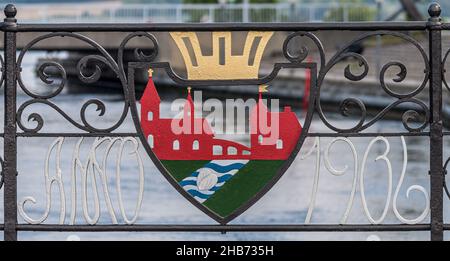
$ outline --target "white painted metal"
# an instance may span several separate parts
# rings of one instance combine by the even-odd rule
[[[407,166],[408,158],[407,148],[405,140],[403,136],[401,136],[401,140],[403,149],[403,162],[401,175],[393,197],[393,210],[396,217],[402,222],[408,224],[416,224],[422,222],[427,216],[429,212],[430,208],[430,203],[429,196],[426,190],[423,186],[417,185],[413,185],[409,187],[406,192],[406,197],[409,198],[410,192],[416,190],[422,192],[425,198],[425,202],[426,206],[422,212],[417,218],[413,219],[407,219],[402,216],[399,212],[397,206],[397,198],[405,176]]]
[[[357,153],[355,147],[351,141],[347,138],[343,137],[337,137],[332,140],[328,145],[325,151],[325,156],[324,154],[325,162],[325,166],[329,172],[333,175],[338,176],[344,175],[348,168],[347,164],[342,170],[336,170],[331,164],[329,158],[330,149],[336,142],[340,141],[344,142],[350,147],[354,162],[354,170],[352,186],[350,196],[348,201],[346,210],[340,222],[342,224],[346,223],[352,207],[356,191],[357,186],[358,166],[358,160]]]
[[[320,171],[320,137],[317,137],[314,139],[314,143],[304,156],[303,154],[300,158],[301,160],[305,160],[307,158],[315,151],[316,151],[316,161],[314,175],[313,186],[311,194],[310,202],[307,214],[305,220],[305,224],[309,224],[311,220],[313,211],[315,206],[316,199],[318,187]]]
[[[100,207],[100,202],[97,184],[97,176],[99,176],[107,208],[113,224],[119,224],[116,216],[110,196],[107,169],[108,158],[114,146],[118,144],[117,148],[115,165],[116,173],[116,192],[120,201],[118,202],[121,215],[126,224],[132,224],[137,221],[142,204],[144,189],[144,169],[142,160],[139,154],[139,143],[136,138],[128,137],[124,138],[120,137],[115,138],[109,137],[95,139],[89,148],[88,155],[84,163],[80,158],[80,149],[85,138],[80,138],[74,146],[71,168],[71,211],[69,224],[75,225],[77,209],[77,177],[81,172],[81,183],[82,189],[81,194],[82,202],[83,216],[86,222],[93,225],[98,223],[101,214]],[[43,216],[38,219],[31,218],[25,211],[25,204],[29,201],[36,204],[35,198],[30,196],[25,197],[18,205],[18,210],[20,215],[27,223],[34,224],[40,224],[47,220],[51,208],[52,196],[52,183],[57,183],[60,194],[60,216],[59,223],[64,224],[66,214],[64,186],[62,172],[60,163],[61,149],[64,141],[64,137],[58,137],[50,146],[47,152],[44,174],[46,187],[46,207]],[[120,184],[121,180],[120,167],[127,142],[133,146],[129,155],[134,156],[138,165],[139,189],[134,213],[131,219],[127,217],[123,201],[121,188]],[[88,190],[88,179],[90,179],[94,207],[92,215],[89,213]],[[50,177],[50,171],[49,164],[52,154],[55,154],[56,162],[55,170],[57,175]],[[101,146],[105,147],[102,151],[103,155],[101,163],[97,160],[97,154]]]
[[[31,218],[25,211],[25,205],[28,201],[34,204],[36,203],[36,199],[34,197],[30,196],[25,197],[18,205],[18,211],[19,213],[25,221],[31,224],[39,224],[43,222],[47,219],[50,212],[52,199],[52,187],[53,183],[56,183],[58,187],[60,196],[60,213],[59,224],[64,224],[66,210],[65,205],[65,198],[64,187],[62,177],[62,172],[60,166],[60,156],[62,145],[64,141],[64,137],[59,137],[50,145],[46,155],[46,158],[44,170],[45,183],[46,197],[46,207],[44,213],[40,218],[36,219]],[[50,177],[50,158],[56,147],[56,152],[55,169],[56,175]]]
[[[137,221],[143,200],[145,183],[143,162],[139,152],[139,141],[132,137],[106,137],[102,138],[96,138],[88,148],[88,153],[83,163],[80,157],[80,151],[85,138],[80,138],[74,146],[70,172],[71,178],[71,210],[69,224],[75,224],[77,213],[77,200],[79,196],[77,192],[77,177],[81,177],[81,195],[83,215],[86,222],[93,225],[98,223],[101,213],[100,199],[97,182],[100,181],[107,209],[113,224],[119,224],[110,194],[107,167],[109,156],[114,148],[116,153],[115,168],[115,180],[119,211],[124,223],[133,224]],[[351,190],[346,209],[340,221],[341,225],[347,223],[354,201],[359,176],[361,200],[365,215],[371,224],[379,224],[384,221],[389,210],[392,194],[392,182],[393,176],[391,163],[389,158],[390,142],[384,137],[377,137],[371,140],[366,149],[360,166],[356,147],[350,139],[343,137],[336,137],[329,142],[324,151],[324,163],[328,172],[336,176],[343,176],[349,169],[348,164],[339,170],[331,164],[330,152],[337,142],[344,142],[349,147],[353,158],[354,170]],[[46,154],[44,170],[46,201],[45,209],[43,215],[36,219],[29,216],[25,210],[25,205],[28,201],[36,205],[36,199],[31,196],[24,197],[22,201],[18,203],[18,214],[29,224],[39,224],[46,221],[51,210],[52,198],[52,184],[56,184],[58,188],[60,205],[59,214],[59,224],[65,224],[66,208],[66,202],[61,164],[61,152],[65,137],[59,137],[50,144]],[[364,181],[366,164],[373,145],[378,142],[383,142],[385,146],[384,152],[376,157],[375,161],[381,160],[386,164],[388,183],[387,196],[382,214],[378,219],[373,218],[369,210],[366,198]],[[121,162],[127,146],[128,155],[135,158],[138,169],[139,188],[133,215],[130,219],[126,214],[121,186]],[[402,135],[401,140],[403,151],[402,171],[392,199],[393,211],[399,221],[406,224],[416,224],[422,222],[429,214],[430,207],[428,191],[422,186],[414,185],[408,187],[405,197],[409,198],[410,192],[416,190],[423,194],[426,203],[425,207],[419,216],[413,219],[403,218],[398,209],[398,196],[405,177],[408,160],[408,153],[405,139]],[[321,158],[321,139],[315,136],[313,144],[305,154],[301,155],[299,159],[304,160],[315,154],[315,165],[313,183],[308,211],[305,220],[305,224],[310,224],[315,207],[319,185]],[[89,193],[93,199],[93,210],[89,211]],[[54,158],[55,167],[51,168],[50,160]],[[102,154],[101,161],[96,158]],[[91,186],[87,186],[90,181]],[[55,174],[51,175],[52,170]],[[91,193],[88,192],[90,187]]]
[[[388,212],[391,199],[392,189],[392,168],[390,160],[387,156],[390,150],[390,145],[388,140],[384,137],[379,136],[371,140],[364,154],[363,160],[361,165],[360,176],[360,191],[362,203],[365,214],[369,221],[373,224],[379,224],[383,222]],[[372,147],[377,141],[382,141],[386,144],[386,148],[383,154],[376,157],[375,161],[382,160],[385,162],[387,168],[388,174],[387,172],[388,178],[388,193],[384,209],[379,219],[375,220],[372,216],[368,208],[364,188],[364,172],[366,165],[367,159],[370,151]]]
[[[144,174],[143,163],[138,151],[139,145],[138,141],[134,138],[127,138],[123,139],[121,138],[117,138],[121,140],[120,147],[119,151],[117,155],[116,168],[116,181],[117,191],[119,198],[119,204],[121,213],[124,220],[127,224],[131,224],[135,223],[137,219],[142,205],[144,189]],[[129,219],[128,218],[125,212],[124,205],[122,197],[121,187],[120,180],[121,182],[120,171],[120,165],[124,149],[125,142],[132,142],[133,146],[133,151],[129,154],[135,156],[138,163],[139,171],[139,189],[138,198],[136,204],[135,212],[133,218]]]
[[[335,144],[339,141],[346,143],[349,147],[352,153],[354,168],[354,172],[351,191],[346,210],[343,215],[340,221],[341,224],[346,224],[351,211],[356,193],[358,181],[358,176],[360,180],[360,188],[361,200],[365,215],[372,224],[381,224],[385,219],[389,210],[390,203],[392,198],[393,212],[399,221],[406,224],[416,224],[421,222],[428,216],[430,205],[428,192],[423,186],[415,185],[408,187],[406,194],[408,199],[411,191],[417,190],[423,194],[426,204],[425,208],[417,218],[411,219],[404,218],[398,211],[397,202],[400,189],[403,183],[406,172],[408,160],[407,149],[405,139],[402,135],[401,139],[403,151],[403,162],[401,174],[393,196],[392,197],[393,184],[393,174],[391,162],[388,157],[390,150],[390,142],[384,137],[377,137],[371,140],[365,150],[361,165],[359,165],[358,153],[354,144],[350,139],[343,137],[338,137],[331,140],[328,144],[324,152],[324,162],[326,169],[333,175],[342,177],[349,168],[347,164],[341,169],[334,168],[330,160],[330,152]],[[385,144],[385,149],[383,153],[375,158],[375,161],[381,160],[386,164],[388,183],[387,196],[382,214],[377,220],[373,218],[369,210],[364,188],[365,188],[364,179],[365,171],[369,154],[374,144],[380,141]],[[319,187],[321,155],[321,142],[319,137],[316,137],[313,144],[306,153],[300,156],[300,160],[305,160],[315,152],[315,163],[313,184],[311,194],[308,210],[305,220],[305,224],[310,224],[313,212],[316,204],[316,200]]]

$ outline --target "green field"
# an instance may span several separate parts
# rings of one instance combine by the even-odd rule
[[[163,160],[162,163],[176,181],[179,182],[185,178],[189,176],[195,171],[203,166],[210,161],[206,160],[207,161],[198,160],[200,161],[181,160]]]
[[[249,162],[236,174],[215,193],[207,200],[202,204],[221,217],[226,217],[249,200],[269,182],[277,173],[284,161],[271,161],[255,160]],[[167,168],[172,175],[178,182],[191,175],[192,172],[200,168],[210,161],[162,161],[163,165]]]

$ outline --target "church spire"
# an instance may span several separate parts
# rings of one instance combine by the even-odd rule
[[[259,95],[259,101],[263,100],[262,99],[262,93],[264,92],[268,92],[267,87],[268,89],[268,85],[259,85],[258,89]]]
[[[192,98],[191,91],[192,88],[189,86],[188,88],[187,86],[188,94],[187,99],[184,108],[184,120],[189,120],[190,124],[191,133],[193,133],[194,129],[195,117],[195,112],[194,103]]]
[[[141,99],[141,103],[146,103],[148,107],[149,106],[159,109],[160,98],[158,93],[156,89],[152,78],[153,74],[153,70],[149,67],[148,74],[148,81]]]

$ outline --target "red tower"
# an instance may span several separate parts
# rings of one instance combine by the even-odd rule
[[[189,87],[187,98],[183,110],[183,117],[179,119],[160,119],[160,98],[152,80],[152,70],[149,70],[149,79],[141,100],[141,127],[150,147],[160,160],[200,160],[233,159],[283,160],[288,158],[295,146],[301,132],[301,127],[295,114],[289,107],[285,107],[283,112],[269,112],[262,99],[261,90],[257,104],[250,114],[251,148],[235,142],[216,138],[205,118],[196,118],[194,104]],[[263,126],[268,126],[271,131],[267,131]],[[272,122],[279,126],[271,126]]]
[[[258,101],[256,106],[252,111],[250,117],[251,145],[252,159],[287,159],[295,147],[302,129],[295,113],[291,111],[290,107],[286,106],[282,112],[270,112],[267,107],[262,98],[263,89],[260,88]]]

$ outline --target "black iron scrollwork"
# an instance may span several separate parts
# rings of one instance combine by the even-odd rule
[[[3,187],[4,183],[4,171],[3,173],[4,167],[4,161],[2,157],[0,157],[0,169],[1,167],[0,176],[0,190]]]
[[[4,67],[4,60],[2,56],[0,54],[0,69],[1,73],[0,80],[0,89],[3,86],[4,82],[4,74],[5,76],[4,72],[5,68]]]
[[[296,56],[294,55],[290,52],[288,47],[290,42],[295,38],[301,38],[305,37],[308,38],[313,41],[313,42],[317,48],[319,53],[320,63],[320,69],[324,66],[325,62],[325,54],[323,46],[320,40],[317,36],[312,33],[308,32],[295,32],[291,34],[285,39],[285,40],[283,44],[283,54],[287,60],[288,60],[293,63],[298,63],[302,62],[308,57],[309,53],[309,51],[306,45],[304,45],[300,46],[300,51],[298,55]]]
[[[141,38],[143,37],[148,39],[152,42],[153,48],[152,53],[150,54],[146,54],[139,48],[135,48],[133,54],[134,52],[134,57],[136,61],[143,62],[152,62],[157,56],[159,52],[159,47],[158,42],[155,37],[151,34],[144,32],[136,32],[130,34],[124,38],[119,47],[118,52],[118,63],[119,73],[125,75],[124,66],[123,61],[124,63],[124,56],[123,58],[125,48],[129,41],[133,39],[138,37]]]
[[[281,70],[285,68],[299,68],[308,56],[309,51],[305,44],[301,46],[301,50],[299,55],[295,56],[290,53],[288,49],[289,42],[296,37],[300,38],[305,37],[310,39],[318,49],[320,56],[320,68],[325,64],[325,56],[322,44],[318,38],[313,34],[309,32],[296,32],[289,35],[285,40],[283,44],[283,56],[290,62],[275,63],[271,72],[257,79],[245,79],[223,80],[218,79],[204,80],[192,80],[186,79],[180,76],[174,71],[169,62],[151,62],[157,54],[158,48],[150,55],[144,54],[141,50],[137,49],[134,50],[136,60],[140,62],[147,63],[154,69],[158,68],[163,69],[171,80],[178,84],[186,86],[190,85],[193,86],[202,86],[221,85],[225,86],[234,85],[252,85],[265,84],[275,79],[279,72]],[[123,66],[120,62],[124,53],[120,51],[128,41],[135,37],[145,37],[149,39],[153,42],[153,46],[159,46],[156,40],[152,35],[141,32],[137,32],[129,35],[122,43],[119,51],[119,66],[122,70]]]
[[[402,118],[403,127],[411,132],[420,132],[428,125],[429,110],[427,105],[414,97],[424,89],[428,80],[429,68],[428,59],[426,53],[420,44],[413,38],[403,33],[382,31],[380,32],[369,32],[353,40],[338,51],[330,60],[326,63],[324,49],[320,40],[313,34],[309,32],[295,32],[288,35],[283,44],[283,54],[290,63],[275,64],[274,70],[271,74],[256,81],[261,82],[269,81],[275,77],[280,69],[304,62],[309,54],[308,48],[302,44],[298,55],[293,55],[288,49],[289,43],[295,38],[307,38],[312,41],[318,50],[320,67],[317,78],[318,92],[316,98],[316,109],[319,116],[326,126],[332,130],[340,133],[351,132],[359,132],[369,127],[386,115],[389,111],[403,103],[412,103],[420,107],[420,112],[415,110],[409,110],[403,113]],[[367,121],[367,110],[363,101],[357,98],[350,97],[341,102],[340,111],[342,115],[348,116],[352,107],[359,111],[357,124],[350,128],[340,128],[332,124],[325,115],[321,105],[320,94],[324,80],[328,72],[337,64],[351,58],[355,60],[362,69],[361,73],[354,73],[348,64],[344,69],[344,77],[351,81],[360,81],[368,75],[369,66],[365,57],[360,54],[349,51],[349,47],[370,37],[386,35],[400,38],[413,45],[421,54],[424,64],[424,79],[418,87],[407,93],[400,93],[393,91],[386,81],[386,73],[393,68],[397,68],[399,72],[392,81],[398,83],[404,81],[407,75],[407,67],[399,61],[391,61],[382,66],[379,77],[380,84],[385,93],[397,100],[388,105],[372,118]],[[79,60],[77,66],[78,78],[84,83],[95,83],[101,76],[102,70],[98,63],[104,64],[116,74],[122,84],[124,95],[128,94],[128,85],[124,65],[124,50],[131,39],[139,37],[147,38],[153,44],[153,53],[147,54],[139,48],[134,49],[135,60],[141,62],[152,62],[158,54],[158,43],[154,35],[144,32],[138,32],[132,33],[125,37],[118,48],[117,63],[107,51],[93,40],[78,33],[60,32],[47,34],[36,38],[32,41],[20,52],[17,63],[18,69],[18,83],[22,90],[32,98],[21,105],[18,110],[18,125],[24,132],[39,132],[45,123],[42,115],[35,113],[28,114],[27,122],[33,121],[37,123],[32,129],[24,125],[23,112],[27,107],[37,103],[44,104],[52,108],[77,128],[90,132],[109,132],[118,128],[124,120],[129,110],[129,104],[125,100],[123,109],[119,118],[113,125],[106,128],[97,128],[87,120],[86,111],[92,105],[96,107],[99,118],[106,113],[106,105],[98,99],[90,99],[83,104],[80,110],[80,116],[81,122],[76,121],[57,106],[50,99],[58,95],[63,89],[67,81],[67,76],[64,68],[59,63],[50,61],[40,64],[37,71],[40,79],[44,84],[57,86],[48,94],[36,94],[26,87],[21,77],[21,66],[25,53],[38,42],[55,37],[71,37],[87,43],[98,51],[101,55],[87,55]],[[157,67],[164,68],[169,71],[168,76],[178,82],[185,82],[171,70],[169,63],[152,63]],[[414,128],[410,124],[412,120],[417,121],[422,120],[420,126]],[[86,69],[91,62],[94,66],[94,70],[87,73]],[[58,73],[47,74],[45,70],[51,67]],[[59,82],[55,83],[55,75],[59,76]]]
[[[443,184],[444,190],[448,198],[450,199],[450,192],[448,188],[446,183],[446,179],[444,177]],[[450,156],[446,161],[443,167],[444,173],[446,177],[447,174],[447,167],[450,162]]]
[[[450,49],[449,49],[444,56],[442,63],[443,72],[442,75],[442,80],[444,84],[444,85],[448,91],[450,91],[450,87],[446,79],[446,72],[447,72],[445,68],[445,64],[447,63],[447,59],[449,58],[450,53]]]
[[[382,31],[378,32],[369,32],[353,40],[338,51],[319,72],[318,83],[318,93],[316,99],[316,108],[319,116],[326,126],[332,130],[340,133],[359,132],[364,130],[371,126],[386,115],[389,111],[403,103],[415,104],[420,107],[420,111],[412,110],[408,110],[403,113],[402,118],[403,127],[410,132],[419,132],[427,127],[429,120],[429,108],[425,103],[414,97],[424,89],[427,83],[429,74],[429,64],[427,54],[421,45],[413,38],[403,33]],[[347,128],[340,128],[332,124],[325,115],[322,109],[320,95],[324,80],[328,72],[337,64],[345,61],[349,58],[353,58],[363,70],[358,74],[353,73],[349,64],[344,68],[344,74],[345,78],[351,81],[360,81],[368,75],[369,70],[369,66],[365,57],[360,54],[348,50],[353,44],[361,42],[366,39],[374,36],[391,36],[399,38],[413,45],[419,52],[422,58],[425,67],[423,80],[418,87],[409,92],[404,94],[395,92],[386,82],[386,72],[395,67],[400,70],[392,81],[398,83],[404,81],[407,75],[407,69],[405,65],[398,61],[392,61],[387,63],[382,66],[379,76],[379,80],[381,87],[385,93],[392,97],[397,99],[379,112],[371,119],[367,121],[367,110],[364,102],[360,99],[351,97],[345,99],[341,102],[340,111],[343,116],[348,116],[351,107],[356,108],[359,113],[357,122],[353,127]],[[412,120],[422,122],[419,126],[415,127],[409,126]]]
[[[19,107],[17,112],[18,126],[25,132],[30,132],[35,133],[40,131],[44,125],[44,119],[42,115],[34,112],[28,115],[27,120],[36,122],[36,126],[32,128],[26,127],[24,123],[23,115],[26,108],[34,104],[44,104],[53,109],[74,126],[79,129],[89,132],[110,132],[116,129],[122,124],[125,119],[129,109],[128,101],[124,101],[123,110],[118,119],[113,125],[106,128],[98,128],[88,121],[86,116],[87,110],[91,105],[95,106],[98,113],[98,117],[104,116],[106,111],[106,106],[101,100],[93,99],[84,102],[80,110],[80,115],[81,123],[75,120],[49,99],[56,97],[64,88],[67,82],[67,75],[63,66],[57,62],[51,61],[44,62],[38,66],[37,71],[40,80],[48,86],[56,84],[56,86],[49,94],[38,94],[33,92],[24,84],[21,74],[21,68],[24,56],[35,44],[44,40],[59,37],[70,37],[84,42],[95,48],[101,55],[87,55],[83,57],[78,61],[77,66],[78,77],[81,82],[89,84],[97,82],[101,78],[102,70],[98,63],[104,64],[116,74],[122,86],[125,97],[128,92],[128,85],[123,63],[123,55],[124,49],[129,40],[135,37],[146,37],[153,42],[155,50],[159,47],[156,40],[152,35],[142,32],[129,34],[122,42],[118,51],[118,61],[117,63],[106,50],[92,39],[81,34],[65,32],[58,32],[43,35],[36,38],[27,44],[20,53],[17,60],[18,82],[20,87],[31,99],[26,101]],[[150,61],[156,57],[157,51],[149,55],[144,54],[141,50],[135,49],[135,58],[139,61],[143,60]],[[94,68],[93,72],[85,72],[89,64],[93,64]],[[51,75],[46,72],[49,67],[54,69]],[[56,77],[60,78],[57,84],[56,79]]]

